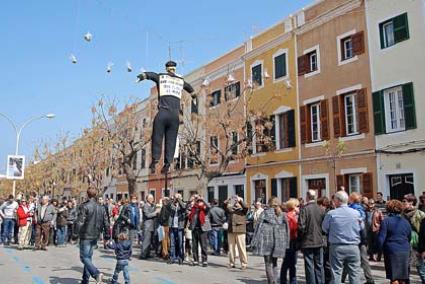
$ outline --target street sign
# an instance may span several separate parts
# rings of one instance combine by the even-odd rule
[[[21,155],[8,155],[7,166],[7,173],[6,175],[7,179],[17,180],[24,179],[25,160],[25,156]]]

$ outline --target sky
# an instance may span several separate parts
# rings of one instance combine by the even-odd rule
[[[51,113],[57,114],[55,118],[37,120],[23,130],[19,153],[31,157],[36,146],[45,143],[54,145],[58,137],[67,134],[75,140],[81,133],[82,129],[90,125],[92,105],[103,96],[117,99],[121,105],[138,98],[142,99],[147,96],[152,83],[135,84],[136,75],[142,69],[158,72],[164,70],[164,63],[168,60],[170,46],[172,59],[178,62],[178,73],[186,74],[243,43],[251,36],[273,25],[282,19],[314,1],[310,0],[269,0],[263,1],[241,0],[182,0],[176,1],[114,0],[28,0],[24,1],[1,0],[0,8],[0,113],[8,116],[19,126],[29,119]],[[0,116],[0,175],[5,174],[7,155],[15,152],[16,135],[11,125]],[[92,42],[86,42],[83,37],[89,31],[93,36]],[[126,71],[127,60],[135,70],[131,73]],[[110,75],[106,71],[108,63],[114,63]],[[78,60],[74,65],[69,58],[72,53]]]

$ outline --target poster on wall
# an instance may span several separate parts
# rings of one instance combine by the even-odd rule
[[[24,178],[25,156],[19,155],[8,155],[7,164],[7,179],[24,179]]]

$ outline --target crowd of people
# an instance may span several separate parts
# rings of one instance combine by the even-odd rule
[[[131,282],[127,264],[132,256],[134,247],[140,247],[140,260],[156,256],[170,265],[208,266],[208,253],[218,256],[227,253],[229,269],[235,269],[239,258],[241,271],[249,266],[247,250],[255,255],[264,257],[266,275],[269,283],[297,283],[297,259],[303,255],[306,283],[360,283],[363,278],[368,284],[375,283],[369,261],[384,261],[387,278],[393,283],[409,283],[411,267],[415,267],[423,284],[425,280],[425,193],[418,199],[412,194],[405,195],[403,200],[384,200],[382,193],[378,193],[375,200],[354,192],[349,195],[342,189],[329,199],[325,197],[317,198],[317,191],[308,190],[305,200],[292,198],[283,203],[276,197],[271,197],[267,204],[258,201],[251,206],[247,205],[241,197],[235,195],[221,203],[217,199],[207,203],[201,195],[194,194],[186,203],[180,194],[175,194],[171,197],[165,197],[156,202],[153,195],[148,195],[145,200],[139,201],[135,195],[128,200],[115,201],[97,196],[97,190],[88,189],[88,201],[80,204],[74,199],[52,200],[47,196],[10,196],[5,200],[0,200],[1,243],[7,246],[13,243],[20,249],[47,250],[49,245],[64,247],[71,243],[79,242],[81,262],[84,266],[83,283],[87,283],[91,277],[101,284],[103,274],[92,264],[92,255],[100,240],[104,240],[104,247],[115,250],[117,262],[111,283],[117,283],[118,275],[122,270],[126,284]],[[282,259],[282,266],[278,267],[278,259]]]

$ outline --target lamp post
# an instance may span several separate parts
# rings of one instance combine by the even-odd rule
[[[25,122],[19,127],[17,125],[11,118],[6,115],[0,112],[0,116],[4,118],[11,124],[15,131],[16,135],[15,155],[18,155],[19,149],[20,139],[23,129],[33,122],[37,120],[44,119],[44,118],[51,119],[55,118],[55,114],[51,113],[44,115],[31,118]],[[13,196],[15,196],[16,190],[16,180],[13,180]]]

